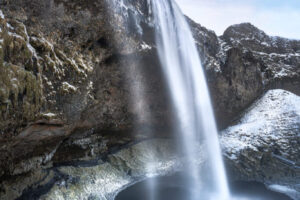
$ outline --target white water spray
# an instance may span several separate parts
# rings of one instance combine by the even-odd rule
[[[157,33],[156,36],[156,41],[162,66],[165,74],[175,110],[177,114],[178,124],[177,130],[181,133],[183,146],[187,155],[187,175],[189,177],[189,186],[193,192],[191,200],[227,200],[230,196],[218,139],[218,135],[211,103],[205,77],[193,37],[188,24],[184,16],[177,5],[173,0],[151,0],[152,11],[154,16]],[[199,167],[194,161],[197,155],[196,152],[197,144],[201,137],[204,139],[205,152],[208,158],[208,167],[205,173],[200,173]],[[203,181],[203,176],[209,177],[208,181]]]

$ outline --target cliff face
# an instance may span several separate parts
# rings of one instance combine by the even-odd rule
[[[154,42],[153,29],[142,11],[149,12],[145,2],[136,1],[132,4],[121,5],[119,1],[113,2],[107,1],[35,1],[24,0],[20,1],[1,1],[1,29],[1,72],[0,149],[0,175],[16,175],[24,173],[48,164],[71,161],[75,159],[91,159],[108,152],[113,147],[125,144],[135,139],[148,137],[148,127],[154,127],[159,130],[168,129],[170,110],[156,53],[153,46]],[[163,131],[158,131],[159,135],[163,135]]]
[[[126,144],[149,137],[169,135],[173,121],[166,88],[156,51],[154,33],[154,25],[146,0],[130,1],[108,1],[103,0],[89,1],[47,0],[5,0],[0,2],[1,11],[0,17],[0,177],[7,178],[41,169],[77,161],[97,159]],[[300,95],[300,42],[267,35],[250,24],[242,24],[229,27],[220,38],[215,33],[189,20],[205,68],[219,126],[224,128],[246,108],[269,88],[282,88]]]
[[[194,22],[190,21],[197,42],[204,66],[206,67],[209,85],[210,87],[216,114],[220,127],[224,127],[242,111],[247,107],[262,94],[269,89],[281,88],[295,93],[300,95],[300,84],[299,80],[300,70],[300,51],[299,47],[300,41],[268,36],[262,31],[248,23],[231,26],[225,31],[223,36],[218,37],[212,32],[207,30]]]

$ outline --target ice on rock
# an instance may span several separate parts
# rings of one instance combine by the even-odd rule
[[[0,11],[0,19],[4,19],[5,18],[3,13],[1,9]]]
[[[153,48],[151,46],[144,42],[141,44],[142,51],[143,50],[150,50]]]
[[[62,86],[62,90],[67,93],[73,93],[77,91],[78,89],[78,88],[74,86],[67,82],[63,82]]]
[[[299,177],[293,175],[294,171],[299,169],[299,158],[300,148],[296,145],[299,139],[300,125],[300,97],[288,91],[278,89],[268,91],[263,97],[253,104],[243,116],[236,125],[230,127],[222,132],[221,142],[226,159],[239,170],[242,176],[269,184],[272,190],[288,195],[294,199],[299,199],[300,195],[300,187],[296,187],[295,183],[299,183]],[[284,175],[288,171],[293,171],[291,175]],[[277,176],[272,175],[276,170]],[[269,160],[265,163],[265,158]],[[282,185],[273,185],[278,183]]]
[[[276,191],[274,192],[284,193],[291,197],[291,198],[296,199],[300,199],[300,197],[299,193],[295,190],[287,186],[274,184],[272,185],[270,185],[267,187],[271,190]]]
[[[14,27],[13,27],[8,23],[6,24],[9,29],[14,30]]]
[[[223,131],[222,144],[225,149],[232,149],[228,152],[234,152],[236,153],[246,148],[256,149],[256,146],[260,146],[264,141],[269,143],[274,142],[285,144],[287,142],[286,138],[289,137],[286,130],[292,128],[300,130],[300,97],[292,93],[282,90],[271,90],[264,95],[264,97],[257,101],[241,119],[238,124],[228,128]]]

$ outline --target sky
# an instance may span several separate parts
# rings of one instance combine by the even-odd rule
[[[222,35],[226,28],[234,24],[245,22],[249,22],[270,35],[276,36],[280,36],[293,39],[300,39],[300,0],[176,0],[178,4],[185,14],[194,20],[207,28],[215,31],[218,35]]]

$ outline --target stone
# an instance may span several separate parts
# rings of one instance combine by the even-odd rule
[[[285,193],[295,199],[299,199],[300,195],[299,179],[300,171],[300,136],[300,111],[299,107],[300,103],[300,97],[290,92],[282,90],[270,90],[260,99],[255,102],[235,125],[228,128],[222,132],[221,142],[230,173],[232,177],[239,180],[254,181],[258,181],[264,183],[270,187],[274,187],[277,191]],[[282,187],[287,188],[284,190],[277,190]]]

